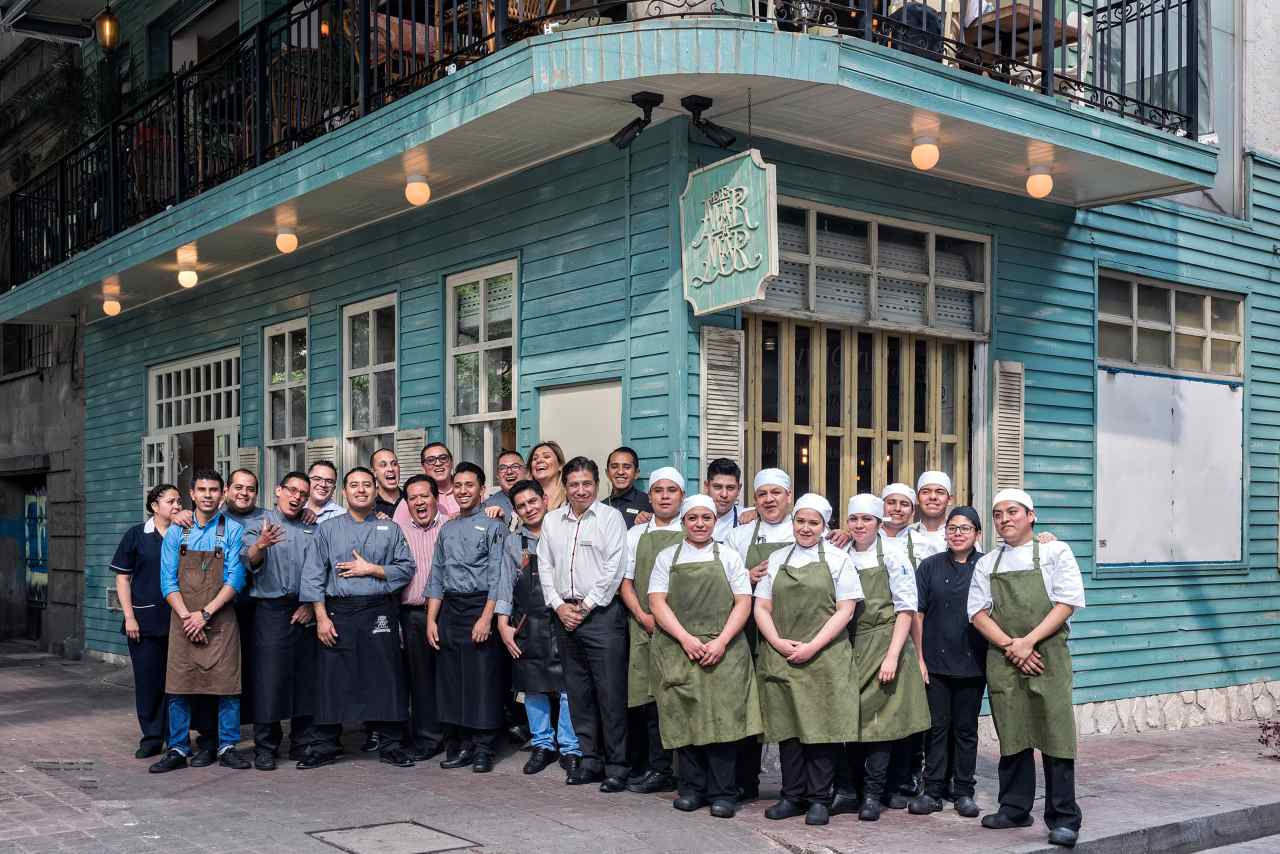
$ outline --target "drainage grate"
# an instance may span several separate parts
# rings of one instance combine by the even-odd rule
[[[412,821],[406,821],[321,831],[314,831],[309,834],[319,840],[349,854],[429,854],[479,847],[476,843]]]

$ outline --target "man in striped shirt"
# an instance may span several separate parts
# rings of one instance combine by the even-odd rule
[[[437,718],[435,691],[436,652],[426,641],[426,590],[432,567],[432,558],[440,531],[445,519],[439,512],[437,484],[426,474],[411,477],[404,486],[406,512],[396,512],[395,520],[401,529],[417,566],[413,577],[402,593],[400,612],[405,664],[411,702],[410,723],[404,748],[415,761],[426,761],[444,750],[443,729]]]

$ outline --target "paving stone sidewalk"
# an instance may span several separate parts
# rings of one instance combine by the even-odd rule
[[[994,833],[949,811],[924,818],[890,811],[875,825],[840,815],[826,828],[806,828],[800,819],[770,823],[762,814],[777,792],[777,778],[764,780],[764,797],[729,821],[674,812],[668,796],[609,795],[563,784],[563,774],[553,768],[532,779],[519,773],[525,754],[506,755],[491,775],[441,770],[434,762],[397,770],[359,753],[354,732],[344,762],[305,773],[284,762],[277,772],[233,771],[215,766],[150,776],[143,761],[131,758],[137,735],[127,671],[101,663],[61,661],[15,644],[0,644],[0,852],[143,852],[183,850],[201,852],[362,852],[356,833],[316,837],[326,831],[408,821],[458,838],[452,843],[410,824],[384,830],[368,849],[390,854],[452,849],[486,852],[697,852],[701,854],[752,852],[1031,852],[1045,849],[1045,827]],[[1081,851],[1172,850],[1167,833],[1141,836],[1148,829],[1229,812],[1280,805],[1280,762],[1260,756],[1254,724],[1232,724],[1167,733],[1084,738],[1077,767],[1078,795],[1085,817]],[[980,751],[978,801],[986,808],[994,807],[996,750],[986,743]],[[1210,839],[1223,832],[1220,824],[1205,824],[1196,831]],[[1259,813],[1247,813],[1240,821],[1257,823]],[[1216,846],[1237,841],[1219,837]]]

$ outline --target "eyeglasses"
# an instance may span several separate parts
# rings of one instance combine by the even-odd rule
[[[447,464],[451,459],[451,455],[447,454],[439,455],[423,457],[421,461],[425,465],[438,465]]]
[[[327,486],[332,487],[336,485],[336,479],[322,478],[312,476],[309,479],[312,484],[315,485]]]
[[[512,472],[518,472],[524,470],[525,466],[522,464],[517,464],[497,465],[497,473]]]
[[[280,488],[295,497],[305,497],[309,494],[307,490],[287,485]]]
[[[944,532],[948,535],[954,535],[967,534],[975,532],[976,528],[967,525],[965,526],[947,526]]]

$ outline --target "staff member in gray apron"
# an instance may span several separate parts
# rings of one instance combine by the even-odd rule
[[[165,690],[168,695],[168,751],[162,759],[150,767],[151,773],[163,773],[188,766],[191,711],[189,697],[197,694],[218,697],[219,764],[242,771],[251,765],[235,749],[240,733],[240,642],[233,601],[245,580],[240,558],[244,528],[227,518],[221,507],[224,484],[219,471],[204,468],[193,473],[190,496],[195,507],[193,524],[187,529],[172,524],[165,533],[161,556],[161,591],[171,608]]]
[[[765,811],[766,818],[777,820],[805,814],[807,825],[828,824],[836,760],[842,743],[858,738],[859,707],[853,653],[846,629],[863,594],[855,566],[845,552],[825,543],[822,538],[833,511],[826,498],[809,492],[796,502],[793,517],[795,545],[771,554],[767,574],[755,588],[755,618],[764,642],[756,664],[766,741],[779,743],[783,797]]]
[[[1032,498],[1022,490],[1005,489],[993,497],[993,523],[1004,545],[983,556],[975,567],[969,591],[967,609],[971,622],[988,639],[987,680],[992,714],[1000,741],[999,782],[999,811],[982,817],[982,826],[994,829],[1030,826],[1035,794],[1034,750],[1041,750],[1045,788],[1044,813],[1050,843],[1073,848],[1083,819],[1075,798],[1074,769],[1076,742],[1072,704],[1072,664],[1067,642],[1070,616],[1086,604],[1082,576],[1070,547],[1059,541],[1041,543],[1033,531],[1036,518]]]
[[[649,584],[649,606],[661,630],[652,640],[653,684],[664,748],[678,750],[679,797],[672,804],[677,810],[692,812],[709,803],[712,816],[731,819],[736,811],[737,789],[735,768],[740,744],[746,738],[757,738],[763,729],[752,657],[743,632],[751,606],[751,585],[742,557],[712,540],[716,518],[714,500],[702,493],[686,499],[681,509],[686,534],[681,542],[658,553]]]
[[[299,600],[313,605],[320,644],[316,683],[316,737],[296,767],[306,771],[334,762],[342,752],[340,738],[343,721],[364,721],[377,729],[380,760],[398,767],[412,767],[413,759],[400,747],[404,723],[408,716],[408,699],[401,659],[397,593],[415,574],[412,556],[400,528],[391,520],[374,517],[375,480],[371,470],[359,466],[346,473],[343,486],[348,512],[327,521],[317,528],[315,549],[303,572]]]

